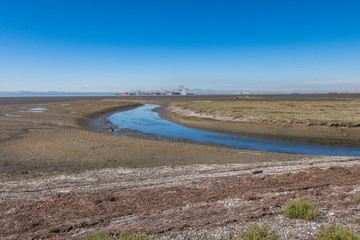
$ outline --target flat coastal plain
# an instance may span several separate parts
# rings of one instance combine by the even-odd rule
[[[254,222],[269,223],[281,234],[282,239],[316,239],[316,232],[322,227],[331,223],[348,226],[360,234],[360,207],[353,196],[360,191],[360,157],[346,157],[310,156],[234,149],[230,148],[197,144],[128,138],[112,134],[106,117],[117,111],[122,111],[137,107],[144,103],[154,103],[164,105],[160,112],[163,117],[192,127],[236,134],[255,134],[264,133],[269,136],[314,138],[358,143],[359,101],[356,95],[336,95],[336,100],[325,95],[300,96],[242,96],[112,97],[0,98],[0,225],[0,239],[76,239],[101,231],[112,233],[144,233],[160,239],[232,238]],[[321,212],[320,217],[312,221],[288,219],[282,216],[282,203],[294,198],[309,200],[316,203]],[[334,118],[331,111],[341,111],[342,118]],[[290,114],[289,108],[298,110]]]

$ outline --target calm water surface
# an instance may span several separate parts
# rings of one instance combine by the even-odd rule
[[[241,149],[245,149],[276,152],[302,154],[319,155],[346,156],[360,156],[360,145],[323,145],[296,141],[278,140],[231,135],[203,131],[190,128],[162,119],[154,109],[161,106],[150,104],[146,104],[138,108],[113,114],[108,119],[112,124],[120,127],[116,131],[122,135],[127,136],[131,136],[134,131],[143,134],[149,134],[155,136],[160,139],[188,140],[200,143],[216,144]]]

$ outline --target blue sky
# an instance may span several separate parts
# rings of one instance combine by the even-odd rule
[[[236,89],[244,89],[264,91],[318,90],[341,91],[360,91],[360,1],[309,1],[305,0],[281,1],[226,1],[176,0],[150,1],[106,1],[30,0],[26,1],[8,0],[0,0],[0,91],[15,91],[19,90],[40,91],[120,91],[140,89],[146,90],[177,87],[179,82],[189,88]]]

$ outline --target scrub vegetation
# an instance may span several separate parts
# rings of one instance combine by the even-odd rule
[[[256,224],[249,226],[243,233],[236,237],[232,238],[234,240],[275,240],[279,239],[277,231],[271,229],[269,225],[260,225],[256,223]],[[153,238],[144,234],[124,234],[117,236],[102,232],[97,233],[81,238],[81,240],[150,240]],[[202,240],[206,240],[210,238],[200,238]],[[219,240],[216,238],[212,238],[209,240]]]
[[[271,230],[270,226],[269,225],[265,225],[261,226],[259,224],[255,224],[247,228],[247,230],[242,234],[241,234],[239,239],[246,240],[275,240],[279,238],[278,235],[278,234],[275,230]]]
[[[241,100],[211,101],[198,101],[176,102],[175,105],[179,107],[191,110],[197,113],[228,117],[249,119],[249,121],[260,122],[282,122],[306,124],[336,126],[338,125],[351,127],[360,126],[360,99],[313,100],[289,100],[239,99]]]
[[[320,230],[318,234],[318,240],[360,240],[360,236],[346,227],[340,227],[335,224],[328,226]]]
[[[313,219],[319,216],[320,213],[318,209],[317,211],[316,205],[308,201],[298,200],[293,200],[285,203],[283,209],[284,207],[284,216],[288,218],[300,218],[308,220]]]
[[[98,233],[81,238],[81,240],[149,240],[153,239],[149,236],[144,234],[122,234],[118,236],[109,234],[107,233],[100,232]]]
[[[355,193],[355,197],[354,195],[356,201],[359,203],[360,203],[360,192],[356,194]]]

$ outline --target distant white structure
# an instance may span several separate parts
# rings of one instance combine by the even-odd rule
[[[147,91],[142,91],[138,89],[135,91],[129,91],[117,94],[117,95],[122,96],[132,96],[136,95],[136,96],[155,95],[172,95],[170,96],[179,95],[193,95],[198,93],[191,92],[187,91],[190,89],[183,86],[185,85],[179,84],[179,88],[177,89],[166,90],[166,89],[157,90]]]
[[[187,95],[188,93],[186,92],[190,89],[184,87],[181,83],[179,86],[180,87],[180,91],[181,95]]]

